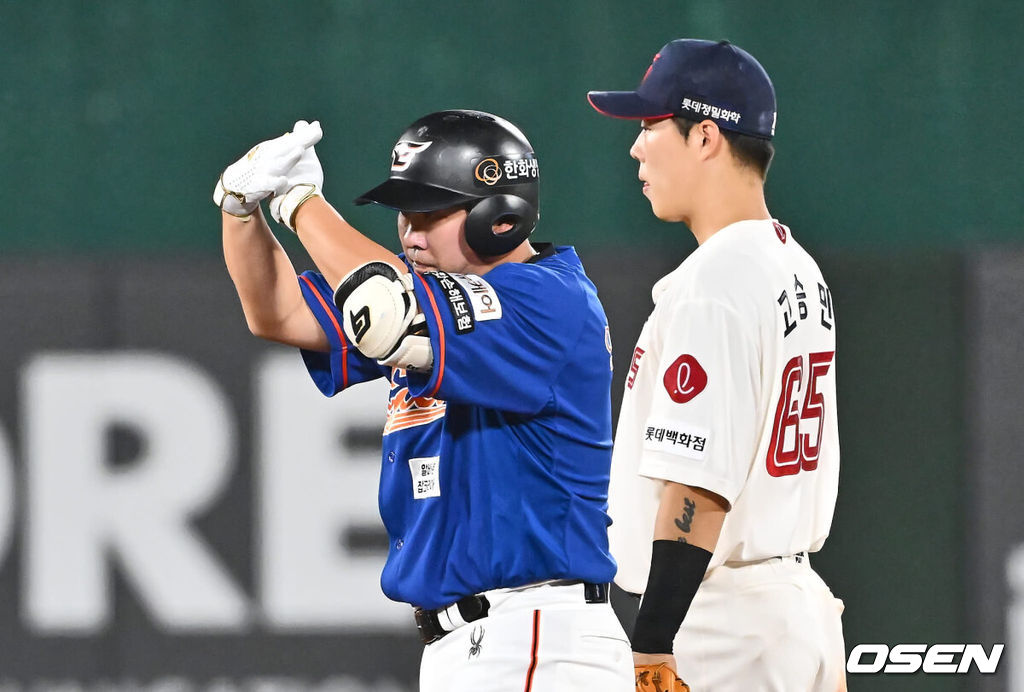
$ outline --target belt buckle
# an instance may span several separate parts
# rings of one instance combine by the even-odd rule
[[[442,628],[438,619],[436,611],[416,608],[414,612],[415,621],[420,635],[421,640],[426,646],[441,639],[447,632]]]
[[[609,598],[609,585],[606,583],[593,583],[585,582],[584,589],[585,602],[589,604],[604,603],[608,602]]]
[[[451,631],[441,624],[440,614],[454,608],[458,613],[458,617],[462,619],[462,625],[487,617],[490,606],[488,599],[483,593],[464,597],[455,603],[442,609],[430,610],[417,607],[414,611],[414,615],[421,639],[426,644],[430,644],[442,638]],[[451,621],[451,614],[446,612],[446,619]],[[455,629],[461,625],[453,623]]]

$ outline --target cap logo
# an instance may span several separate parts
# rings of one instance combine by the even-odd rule
[[[647,79],[653,69],[654,65],[661,56],[661,54],[659,53],[654,56],[651,64],[646,71],[641,81],[641,85]]]
[[[392,158],[391,171],[403,171],[407,169],[412,162],[415,156],[423,151],[430,146],[432,142],[399,141],[395,146],[392,153]]]
[[[502,177],[502,170],[497,160],[493,158],[485,158],[478,163],[474,171],[474,175],[477,180],[489,186],[496,184]]]

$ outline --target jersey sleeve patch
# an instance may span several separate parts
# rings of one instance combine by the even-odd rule
[[[675,402],[680,404],[685,403],[693,399],[705,389],[708,383],[707,373],[695,357],[689,354],[682,354],[666,369],[663,379],[664,386],[670,398]]]
[[[474,331],[477,322],[499,319],[503,316],[501,303],[494,288],[481,276],[435,271],[429,273],[435,277],[444,294],[457,334],[465,334]]]
[[[455,275],[440,271],[432,271],[428,273],[435,278],[444,293],[447,305],[451,313],[456,333],[461,335],[475,331],[475,318],[472,312],[461,282],[456,279]]]
[[[479,276],[452,273],[451,277],[462,289],[464,294],[468,297],[472,308],[473,316],[476,321],[484,321],[502,318],[502,307],[496,291],[485,279]]]
[[[672,454],[699,461],[703,461],[708,450],[709,433],[707,429],[678,422],[649,419],[644,429],[643,448],[647,450]]]

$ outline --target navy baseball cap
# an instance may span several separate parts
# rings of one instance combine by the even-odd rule
[[[664,46],[656,55],[636,91],[589,91],[588,100],[596,110],[608,116],[631,119],[655,119],[676,116],[698,121],[710,119],[723,129],[770,140],[774,135],[776,115],[776,102],[774,88],[768,74],[753,56],[727,41],[713,41],[694,39],[677,39]]]

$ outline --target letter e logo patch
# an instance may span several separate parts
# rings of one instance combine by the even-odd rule
[[[664,374],[663,381],[666,390],[671,399],[677,403],[685,403],[693,399],[705,389],[708,380],[706,372],[693,355],[685,354],[676,359],[668,368]]]

